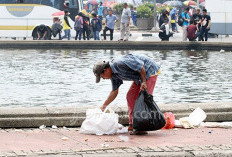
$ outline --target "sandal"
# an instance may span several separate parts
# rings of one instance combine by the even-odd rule
[[[146,131],[132,131],[131,130],[130,135],[145,135],[149,133]]]
[[[128,132],[129,132],[133,131],[133,127],[132,124],[129,124],[128,128]]]

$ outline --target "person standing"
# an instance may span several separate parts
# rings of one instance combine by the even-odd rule
[[[86,36],[88,41],[90,38],[90,21],[89,17],[82,12],[83,22],[83,39],[86,40]]]
[[[201,21],[202,17],[200,8],[198,8],[197,10],[196,8],[196,13],[193,14],[192,19],[194,22],[194,26],[195,24],[198,28],[198,32],[196,33],[200,34],[201,26]],[[198,38],[198,41],[200,41],[200,38]]]
[[[131,12],[131,15],[134,27],[135,26],[137,26],[137,13],[136,8],[135,6]]]
[[[75,20],[74,28],[76,32],[75,40],[77,40],[77,39],[79,35],[79,39],[80,41],[82,36],[83,30],[83,19],[81,11],[76,17]]]
[[[204,41],[204,37],[205,37],[205,41],[208,41],[208,31],[210,30],[211,22],[211,18],[208,14],[207,16],[207,10],[205,9],[203,9],[203,15],[201,21],[201,23],[202,27],[201,25],[200,37],[200,41]]]
[[[112,42],[113,38],[113,35],[115,22],[119,21],[118,20],[118,17],[115,15],[113,15],[113,11],[111,9],[110,11],[109,9],[108,14],[105,19],[106,25],[103,31],[104,39],[105,41],[106,39],[106,33],[109,29],[110,33],[110,39]]]
[[[171,23],[172,31],[174,32],[178,32],[176,22],[177,18],[176,20],[177,9],[175,8],[173,8],[170,13],[171,19]]]
[[[71,37],[71,31],[70,31],[72,28],[69,23],[69,19],[67,18],[69,18],[69,14],[70,14],[68,10],[65,10],[65,14],[63,24],[63,29],[65,34],[61,39],[67,38],[69,41]]]
[[[93,17],[91,21],[91,25],[93,29],[93,32],[94,40],[100,40],[100,38],[99,34],[102,29],[102,20],[98,18],[96,14],[94,13],[92,13],[92,17]]]
[[[190,22],[189,9],[190,8],[186,8],[184,12],[182,12],[181,17],[183,20],[183,24],[182,28],[183,30],[183,34],[182,41],[187,41],[187,28]]]
[[[145,134],[148,132],[141,132],[133,130],[133,111],[135,104],[135,102],[138,97],[141,90],[147,90],[151,94],[153,93],[158,75],[160,72],[160,66],[148,57],[137,55],[129,54],[122,57],[111,62],[105,61],[100,61],[95,64],[93,68],[93,72],[96,77],[96,83],[99,83],[101,78],[106,79],[110,79],[112,84],[112,90],[109,95],[107,99],[101,108],[104,111],[107,106],[117,97],[119,91],[119,87],[123,84],[123,81],[133,81],[133,82],[126,96],[128,105],[129,119],[129,126],[128,130],[132,135],[137,134]]]
[[[104,8],[101,1],[98,8],[98,16],[102,21],[103,17],[103,10]]]
[[[130,24],[131,12],[129,7],[128,9],[128,5],[129,4],[125,3],[123,4],[123,8],[121,20],[120,36],[120,40],[118,41],[128,41],[130,34]],[[126,36],[124,40],[124,38],[126,32]]]

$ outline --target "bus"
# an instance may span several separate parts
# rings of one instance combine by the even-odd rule
[[[52,26],[53,20],[52,14],[61,11],[68,9],[70,13],[70,24],[73,28],[74,23],[74,19],[77,14],[83,9],[83,4],[82,0],[68,0],[70,1],[64,0],[0,0],[0,38],[24,38],[24,39],[32,37],[32,32],[35,27],[42,24],[49,26]],[[75,31],[71,31],[71,35],[75,37]]]
[[[231,8],[232,4],[232,0],[206,0],[206,8],[211,17],[211,28],[210,33],[220,35],[232,35],[232,10]]]

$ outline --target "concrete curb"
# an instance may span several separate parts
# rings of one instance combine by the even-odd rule
[[[153,42],[131,41],[127,42],[109,41],[60,41],[51,40],[47,41],[1,41],[0,44],[0,48],[3,49],[115,49],[122,50],[120,49],[129,50],[212,50],[219,51],[222,49],[228,51],[232,51],[232,45],[231,43],[219,42]]]
[[[59,126],[76,127],[80,127],[85,118],[85,114],[88,107],[53,107],[39,108],[33,107],[35,108],[0,108],[0,128],[34,128],[38,127],[42,125],[50,126],[54,125]],[[172,112],[176,115],[176,119],[187,116],[195,109],[198,107],[202,108],[207,114],[207,118],[206,121],[232,121],[232,102],[224,102],[219,103],[202,103],[196,104],[173,104],[159,105],[162,112]],[[112,106],[113,109],[120,115],[119,122],[125,125],[128,124],[128,120],[127,107],[118,107],[116,108]]]

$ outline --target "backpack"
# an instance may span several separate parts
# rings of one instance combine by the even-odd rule
[[[75,21],[74,25],[74,29],[77,31],[81,29],[81,24],[82,26],[81,21],[81,17]]]
[[[184,20],[182,17],[182,13],[181,13],[178,18],[178,24],[179,26],[183,26]],[[186,16],[187,12],[186,14],[185,12],[185,18]]]

